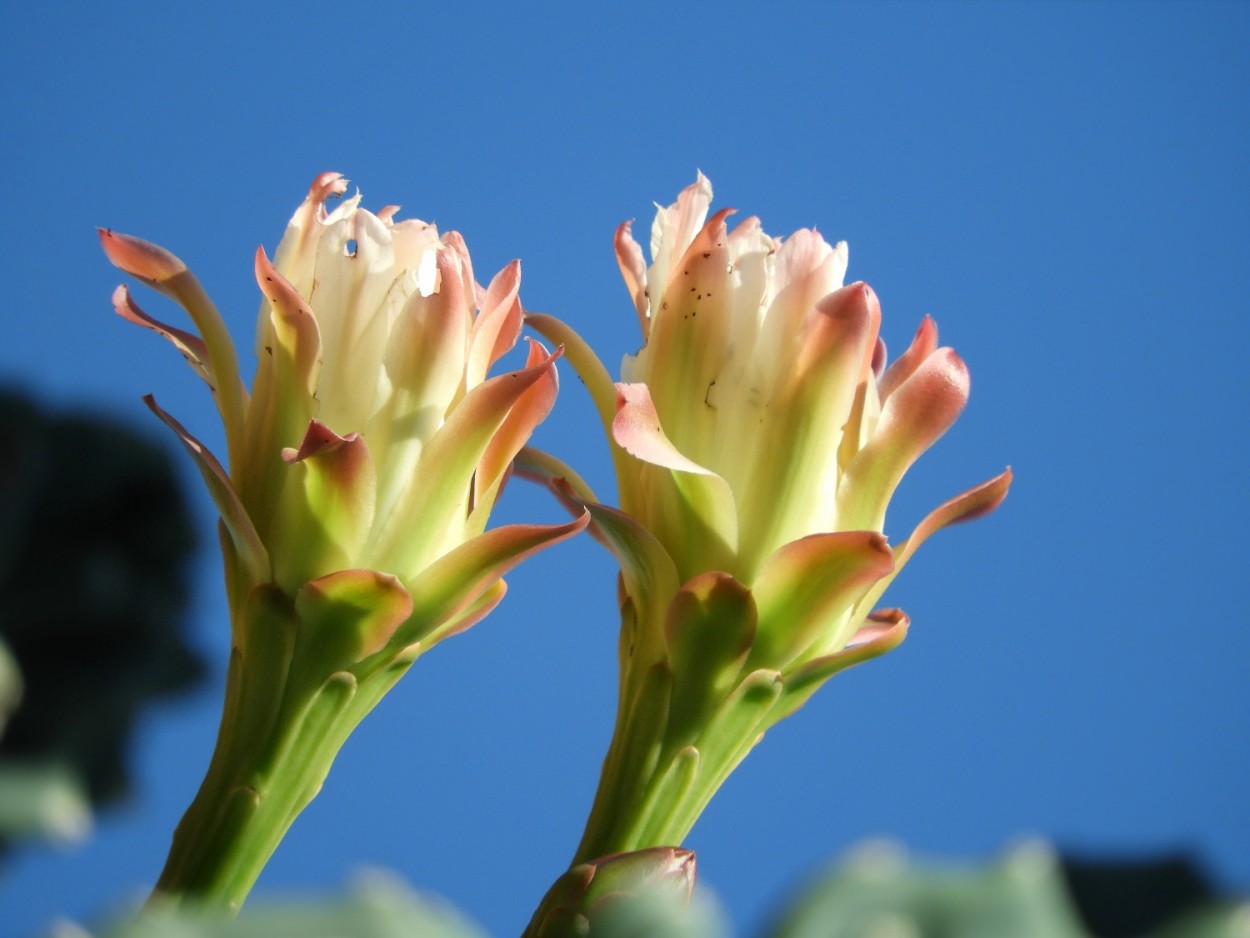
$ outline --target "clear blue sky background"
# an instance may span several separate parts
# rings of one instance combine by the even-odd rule
[[[671,200],[700,167],[714,181],[717,203],[760,215],[773,235],[811,225],[850,244],[850,277],[871,282],[885,305],[884,338],[897,353],[926,312],[971,365],[973,400],[959,424],[907,479],[888,522],[898,538],[933,504],[1012,463],[1017,485],[998,515],[931,540],[890,593],[914,617],[912,635],[896,654],[835,679],[803,712],[771,734],[727,784],[690,838],[704,876],[742,932],[754,928],[798,879],[864,836],[890,835],[929,855],[986,856],[1025,833],[1094,852],[1194,849],[1227,885],[1250,887],[1250,626],[1245,568],[1250,179],[1250,5],[1218,4],[548,4],[144,4],[10,4],[0,30],[0,67],[7,197],[0,373],[55,405],[95,407],[161,433],[138,399],[145,392],[214,441],[211,400],[171,348],[112,315],[108,294],[121,279],[99,253],[92,226],[107,225],[168,245],[194,267],[248,348],[259,298],[249,268],[258,242],[272,248],[315,173],[345,172],[375,209],[386,203],[465,234],[480,277],[521,256],[525,305],[567,317],[612,363],[637,346],[636,322],[610,247],[614,225]],[[589,539],[579,539],[518,570],[499,613],[423,660],[357,735],[261,880],[258,894],[340,883],[361,864],[380,864],[453,901],[498,935],[516,933],[575,847],[609,733],[614,702],[614,565]],[[150,884],[206,760],[214,733],[227,633],[216,557],[205,546],[194,612],[196,638],[216,667],[210,688],[148,718],[136,748],[137,792],[80,850],[30,850],[0,869],[0,934],[27,935],[58,911],[84,919]],[[539,437],[610,493],[609,463],[583,391],[567,369],[560,405]],[[541,493],[511,487],[501,518],[558,517]],[[208,546],[212,506],[194,489]],[[171,312],[159,297],[138,294],[151,313]]]

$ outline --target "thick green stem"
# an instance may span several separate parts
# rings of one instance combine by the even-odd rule
[[[770,671],[752,672],[722,698],[710,704],[701,719],[692,722],[672,710],[672,675],[665,666],[653,667],[622,706],[583,838],[574,856],[573,865],[617,853],[662,846],[679,846],[724,781],[763,735],[782,689],[778,673]]]
[[[351,671],[337,671],[319,683],[292,679],[289,671],[271,684],[272,673],[249,673],[245,657],[236,652],[232,659],[222,724],[212,761],[201,788],[175,831],[171,850],[151,901],[167,905],[187,904],[229,916],[238,911],[262,870],[297,816],[317,795],[340,748],[357,725],[407,667],[378,671],[359,681]]]

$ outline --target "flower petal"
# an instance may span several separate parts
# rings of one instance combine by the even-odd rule
[[[936,322],[927,314],[923,319],[907,351],[898,359],[890,365],[878,382],[878,395],[883,404],[893,392],[916,371],[927,358],[937,349],[938,333]]]
[[[196,335],[158,321],[146,313],[135,304],[127,288],[123,285],[116,288],[113,295],[113,304],[117,314],[128,321],[152,330],[163,336],[174,345],[201,378],[211,385],[212,380],[208,360],[208,351],[202,340]]]
[[[516,344],[522,326],[523,310],[518,296],[521,273],[520,262],[514,260],[495,276],[482,298],[479,313],[473,321],[468,362],[465,374],[465,388],[471,388],[482,382],[493,364]]]
[[[650,331],[650,306],[647,283],[647,272],[641,248],[632,235],[632,221],[625,221],[617,229],[614,241],[618,264],[623,278],[634,302],[644,342],[648,339]]]
[[[698,569],[730,569],[730,559],[738,548],[738,520],[733,493],[723,478],[684,456],[673,444],[662,427],[647,385],[617,383],[617,415],[613,423],[613,437],[620,446],[641,461],[670,471],[677,490],[685,504],[670,506],[685,515],[684,523],[665,524],[666,529],[683,531],[688,540],[698,541],[700,554],[705,557],[721,556],[725,563],[719,564],[713,559]],[[637,510],[627,499],[628,493],[622,483],[622,507],[627,511]],[[670,544],[670,551],[682,549]]]
[[[110,262],[127,273],[172,298],[178,298],[166,284],[188,271],[185,263],[170,251],[145,240],[103,228],[98,228],[97,233],[102,247]]]
[[[558,390],[558,377],[556,369],[553,365],[530,388],[520,395],[497,432],[491,439],[474,475],[474,513],[480,514],[480,520],[471,523],[471,527],[478,530],[484,529],[487,516],[492,508],[499,488],[515,456],[528,441],[533,431],[550,413],[555,402]],[[559,347],[553,355],[535,340],[529,340],[530,346],[526,367],[538,367],[545,361],[558,359],[563,352]]]
[[[487,531],[445,554],[410,582],[410,588],[414,601],[412,617],[396,636],[396,644],[408,646],[419,641],[426,650],[458,627],[461,631],[468,625],[456,619],[493,588],[503,575],[526,558],[546,547],[573,536],[586,528],[590,518],[587,512],[578,518],[560,525],[509,525]]]
[[[472,389],[452,410],[448,418],[426,446],[408,483],[379,525],[375,525],[370,550],[376,557],[384,557],[398,570],[413,575],[450,546],[461,543],[466,533],[472,494],[472,478],[481,459],[516,404],[532,386],[547,377],[557,357],[554,353],[531,367],[492,378]]]
[[[750,583],[769,552],[778,546],[820,530],[862,528],[866,526],[836,523],[838,447],[844,427],[851,421],[871,376],[871,360],[882,313],[875,292],[864,283],[854,283],[824,297],[808,312],[759,430],[756,445],[745,462],[748,468],[736,482],[740,505],[751,506],[741,515],[742,576]]]
[[[222,317],[197,280],[180,259],[165,249],[139,238],[100,228],[98,234],[102,247],[111,262],[179,303],[193,319],[207,351],[204,361],[211,376],[210,385],[225,426],[230,463],[234,466],[240,458],[243,442],[246,396],[242,386],[235,347]]]
[[[313,181],[306,197],[288,223],[286,231],[274,255],[275,266],[282,270],[287,278],[302,295],[310,296],[313,291],[317,242],[327,217],[325,202],[330,198],[343,196],[349,183],[340,173],[327,172],[318,175]]]
[[[760,628],[748,667],[782,668],[799,658],[817,656],[844,647],[847,637],[843,632],[858,601],[868,592],[872,585],[892,571],[895,561],[885,538],[877,532],[853,531],[811,535],[784,545],[767,558],[752,588],[759,610]]]
[[[837,493],[837,518],[839,528],[881,529],[887,505],[901,478],[916,459],[949,429],[962,411],[968,399],[969,377],[966,365],[952,349],[944,348],[931,353],[893,392],[883,407],[875,431],[865,447],[856,454],[844,471]]]

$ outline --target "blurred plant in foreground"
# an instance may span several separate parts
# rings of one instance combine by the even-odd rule
[[[255,346],[259,365],[249,394],[241,383],[236,352],[221,316],[184,263],[166,250],[136,238],[101,229],[100,241],[111,262],[182,305],[197,327],[198,335],[158,322],[139,308],[123,286],[113,296],[118,314],[169,339],[210,387],[224,425],[229,470],[149,396],[147,405],[177,434],[194,460],[219,510],[233,641],[221,729],[206,779],[179,827],[156,892],[167,899],[236,910],[292,821],[317,793],[338,750],[353,729],[421,653],[484,617],[504,596],[503,574],[526,556],[583,528],[586,519],[556,526],[516,525],[484,530],[515,455],[555,402],[555,355],[533,341],[524,369],[490,378],[487,371],[517,342],[522,326],[518,263],[509,264],[485,289],[477,286],[463,238],[417,220],[395,221],[395,205],[373,214],[360,208],[358,194],[328,213],[323,203],[347,189],[338,173],[319,175],[290,223],[272,261],[258,248],[254,272],[263,297]]]
[[[615,555],[621,566],[620,687],[616,727],[576,863],[619,851],[680,844],[716,790],[767,729],[796,710],[832,674],[898,646],[906,634],[908,619],[899,609],[873,610],[879,597],[924,540],[940,528],[985,514],[1002,502],[1012,481],[1009,471],[944,503],[893,549],[882,534],[889,499],[909,466],[953,424],[968,398],[968,369],[951,349],[938,347],[936,325],[926,317],[909,349],[886,370],[878,300],[864,283],[843,286],[846,245],[829,246],[815,231],[801,230],[784,241],[767,236],[754,216],[728,230],[729,208],[707,219],[712,187],[702,175],[669,207],[656,212],[648,269],[626,222],[616,234],[617,259],[633,299],[646,345],[624,361],[618,384],[577,334],[552,316],[530,316],[528,322],[547,338],[562,345],[593,397],[608,436],[619,488],[620,510],[604,506],[558,459],[534,451],[525,455],[525,473],[546,481],[575,512],[589,508],[593,532]]]
[[[51,413],[14,390],[0,391],[0,655],[0,850],[23,838],[79,839],[91,829],[92,809],[119,801],[129,795],[128,751],[136,720],[155,698],[186,691],[202,678],[203,664],[187,643],[191,564],[195,538],[190,511],[167,453],[123,423],[88,413]]]

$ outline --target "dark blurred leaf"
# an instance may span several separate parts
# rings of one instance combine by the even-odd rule
[[[0,740],[0,764],[29,768],[50,767],[76,777],[98,806],[127,792],[126,751],[137,713],[151,698],[187,688],[202,675],[202,664],[185,642],[185,613],[194,536],[192,521],[166,451],[124,426],[93,415],[49,415],[15,392],[0,392],[0,639],[6,642],[21,671],[23,695]]]

